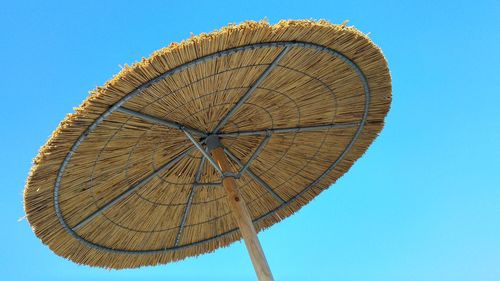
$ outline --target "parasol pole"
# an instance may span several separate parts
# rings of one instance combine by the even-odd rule
[[[236,186],[235,175],[231,173],[229,162],[221,145],[217,136],[214,135],[207,137],[207,147],[213,158],[223,172],[222,183],[227,193],[228,202],[234,218],[238,225],[253,264],[257,276],[260,281],[270,281],[274,280],[270,269],[260,243],[250,215],[246,205],[244,201],[241,197],[239,191]]]

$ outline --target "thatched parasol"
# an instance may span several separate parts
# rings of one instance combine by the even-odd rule
[[[155,52],[152,56],[124,69],[102,87],[95,89],[77,110],[61,123],[36,158],[25,188],[25,211],[36,235],[56,253],[77,263],[109,268],[128,268],[166,263],[209,252],[244,238],[260,280],[272,280],[272,276],[255,233],[291,215],[342,176],[365,151],[381,130],[391,99],[391,82],[388,67],[381,50],[356,29],[321,21],[283,21],[272,26],[265,22],[250,22],[229,26],[215,32],[194,37]]]

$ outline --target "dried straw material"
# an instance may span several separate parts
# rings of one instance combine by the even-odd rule
[[[299,132],[274,132],[249,169],[270,187],[275,196],[246,172],[237,182],[257,229],[262,230],[293,214],[343,175],[366,150],[382,128],[391,102],[391,81],[387,64],[380,49],[356,29],[321,21],[282,21],[273,26],[265,22],[249,22],[228,26],[212,33],[199,35],[159,50],[146,59],[124,69],[102,87],[95,89],[76,111],[63,120],[36,157],[25,187],[25,211],[35,234],[56,253],[77,263],[108,268],[128,268],[166,263],[212,251],[240,239],[240,234],[228,208],[224,190],[218,184],[222,178],[207,161],[202,167],[198,185],[193,185],[202,155],[196,150],[183,132],[117,110],[118,106],[159,118],[166,119],[206,132],[210,132],[284,49],[289,50],[274,68],[222,129],[222,133],[262,130],[335,124],[344,126]],[[243,164],[249,160],[265,135],[228,135],[221,137],[221,142]],[[75,226],[169,161],[184,154],[172,167],[160,172],[145,184],[80,227]],[[241,168],[233,157],[232,163],[235,173]]]

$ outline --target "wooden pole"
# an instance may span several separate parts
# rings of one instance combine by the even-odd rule
[[[241,233],[244,240],[259,281],[274,281],[272,274],[257,236],[256,231],[252,222],[251,217],[244,201],[241,197],[236,185],[234,177],[228,176],[223,177],[222,182],[228,196],[228,202],[234,218],[238,224]],[[222,147],[219,146],[211,150],[212,156],[223,172],[230,172],[229,162]]]

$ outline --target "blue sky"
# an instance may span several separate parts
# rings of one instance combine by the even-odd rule
[[[388,60],[393,79],[393,104],[382,133],[368,151],[338,183],[289,219],[261,233],[260,237],[276,280],[395,280],[418,281],[500,280],[500,30],[500,3],[495,1],[352,1],[269,1],[189,2],[143,1],[128,4],[123,1],[5,1],[0,10],[0,65],[1,89],[0,188],[0,240],[2,244],[0,256],[0,280],[254,280],[253,268],[242,242],[214,253],[168,265],[131,270],[111,271],[77,265],[54,254],[35,237],[23,215],[22,192],[32,159],[62,118],[81,102],[94,87],[102,84],[120,69],[119,65],[131,63],[172,42],[187,38],[192,33],[208,32],[232,22],[268,18],[272,24],[282,19],[322,18],[338,24],[348,18],[350,23],[366,33],[382,48]]]

